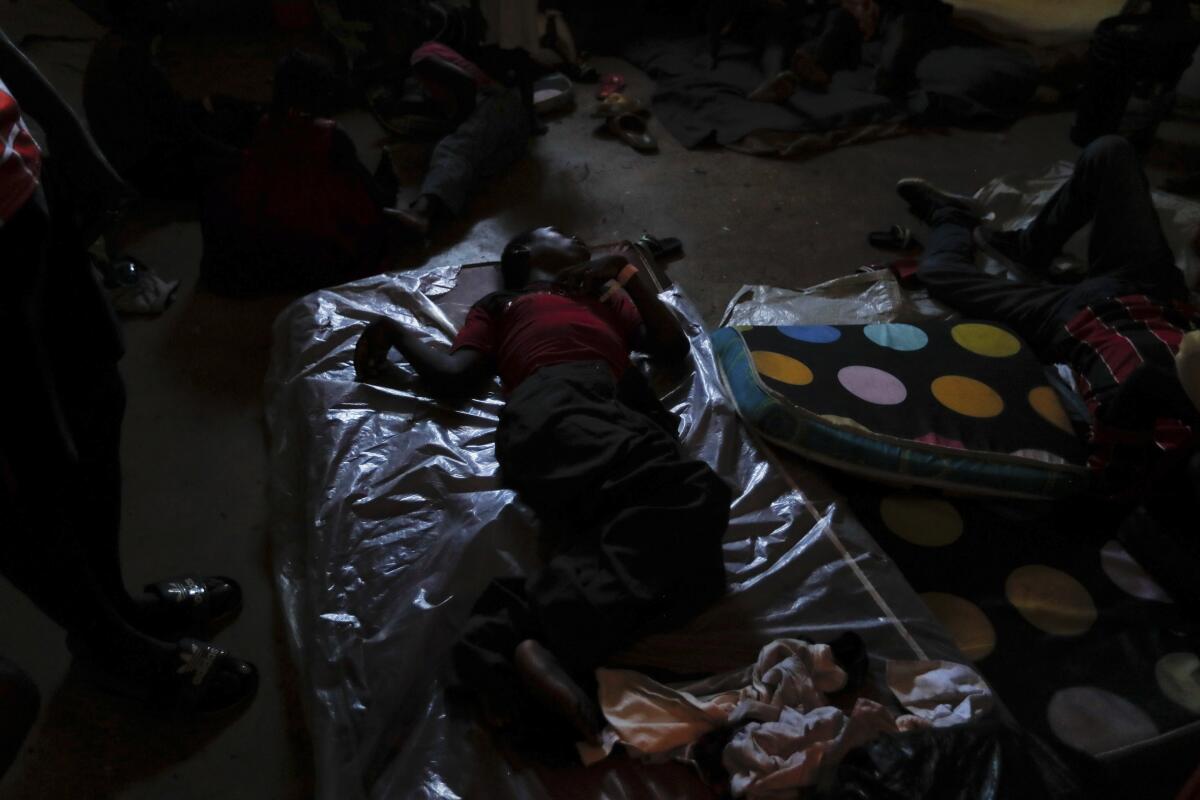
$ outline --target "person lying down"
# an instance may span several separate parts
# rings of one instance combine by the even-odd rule
[[[583,242],[550,226],[519,234],[505,248],[500,262],[505,288],[475,303],[449,351],[423,342],[392,318],[372,321],[358,339],[354,359],[359,380],[370,381],[389,375],[389,351],[396,348],[435,394],[449,398],[471,395],[499,375],[506,398],[497,428],[495,449],[503,481],[538,517],[549,554],[539,572],[524,578],[496,578],[478,599],[452,655],[459,679],[478,699],[486,720],[499,727],[538,728],[542,739],[555,737],[547,722],[569,728],[576,738],[595,742],[604,723],[595,699],[595,668],[642,633],[678,624],[712,603],[725,592],[722,540],[729,518],[731,490],[703,461],[687,457],[677,440],[675,418],[664,409],[628,356],[635,349],[664,362],[682,362],[691,347],[676,319],[624,254],[594,256]]]

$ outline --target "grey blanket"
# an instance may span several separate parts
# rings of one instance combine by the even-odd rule
[[[916,68],[916,86],[902,97],[890,98],[869,92],[880,49],[877,43],[865,45],[861,67],[836,73],[826,94],[801,89],[782,105],[748,101],[745,96],[764,80],[756,47],[736,42],[725,42],[715,70],[712,66],[706,37],[646,40],[628,47],[625,56],[657,81],[652,108],[666,129],[686,147],[693,148],[711,141],[728,146],[735,145],[753,133],[784,132],[798,135],[904,123],[924,126],[1003,127],[1021,116],[1038,83],[1038,72],[1032,56],[1026,51],[987,45],[963,36],[951,45],[929,52]]]

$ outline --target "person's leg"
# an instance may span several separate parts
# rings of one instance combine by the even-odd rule
[[[80,485],[81,496],[73,509],[78,517],[73,526],[87,534],[79,540],[84,553],[105,594],[123,619],[138,619],[137,607],[127,590],[120,562],[119,536],[121,509],[120,438],[126,400],[124,385],[115,363],[94,369],[59,377],[59,396],[63,399],[64,413],[79,455]]]
[[[882,27],[883,46],[880,61],[875,74],[875,89],[878,93],[889,95],[907,88],[914,81],[917,66],[923,57],[945,40],[949,26],[948,22],[952,9],[941,2],[909,2],[901,5],[907,6],[884,21]]]
[[[949,208],[934,212],[931,223],[932,229],[918,271],[919,278],[934,298],[969,317],[996,321],[1011,328],[1038,352],[1046,352],[1051,348],[1055,322],[1061,319],[1070,293],[1067,288],[1013,281],[979,271],[975,263],[975,245],[971,230],[979,223],[974,216],[962,210]]]
[[[514,654],[521,642],[537,634],[536,622],[531,616],[524,578],[499,578],[493,580],[474,604],[465,627],[453,649],[453,659],[458,680],[473,691],[482,701],[485,713],[491,724],[503,726],[519,719],[521,710],[520,681],[513,663]]]
[[[481,181],[495,174],[524,155],[528,147],[529,129],[519,96],[515,92],[499,89],[481,90],[479,100],[472,114],[454,131],[441,139],[434,149],[418,200],[408,212],[398,211],[393,214],[401,223],[422,234],[426,233],[438,213],[461,214],[471,193]]]
[[[561,370],[510,400],[525,407],[506,410],[506,426],[497,444],[505,479],[551,528],[557,539],[557,551],[527,588],[544,643],[576,674],[587,674],[602,658],[661,617],[683,618],[711,602],[723,591],[723,565],[720,542],[727,525],[730,490],[703,462],[684,457],[675,438],[656,422],[618,401],[617,387],[603,365],[575,365],[569,376]]]
[[[683,458],[673,436],[654,421],[620,403],[607,365],[591,363],[544,369],[516,391],[506,407],[497,439],[497,454],[505,480],[536,513],[555,548],[545,567],[517,590],[508,582],[495,582],[480,601],[457,652],[461,678],[471,675],[502,697],[517,694],[494,683],[516,677],[538,704],[570,722],[584,736],[593,734],[594,707],[586,692],[594,668],[610,653],[650,627],[681,621],[717,598],[725,588],[721,541],[728,519],[730,490],[704,463]]]
[[[824,18],[822,30],[817,38],[804,45],[801,49],[808,55],[828,74],[844,69],[853,69],[860,63],[863,38],[857,19],[846,8],[839,7],[829,11]]]
[[[1094,222],[1089,247],[1089,269],[1092,274],[1113,276],[1176,296],[1186,295],[1183,281],[1161,228],[1151,196],[1148,182],[1135,149],[1122,137],[1106,136],[1095,141],[1085,149],[1076,163],[1075,172],[1024,231],[1021,237],[1021,248],[1032,267],[1048,264],[1074,234],[1089,222]]]

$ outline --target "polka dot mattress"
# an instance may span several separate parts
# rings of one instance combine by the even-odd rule
[[[929,490],[892,490],[843,478],[839,480],[855,514],[902,572],[961,650],[978,668],[1020,723],[1058,745],[1100,757],[1120,755],[1130,748],[1153,747],[1161,736],[1190,741],[1200,753],[1200,624],[1180,609],[1109,533],[1095,535],[1114,526],[1082,497],[1055,504],[945,496]]]
[[[857,326],[818,325],[720,328],[711,335],[727,388],[744,419],[770,441],[806,457],[860,475],[903,483],[992,495],[1043,498],[1076,494],[1087,487],[1086,449],[1041,365],[1017,335],[996,324],[970,321],[936,322],[913,325],[892,323]]]

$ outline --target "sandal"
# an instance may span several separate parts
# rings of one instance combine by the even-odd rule
[[[77,638],[68,636],[67,646],[88,678],[110,693],[137,700],[164,712],[185,715],[206,715],[226,712],[243,707],[255,697],[259,684],[258,670],[251,663],[231,656],[225,650],[210,643],[190,638],[178,640],[174,659],[156,680],[117,669],[111,660]]]
[[[647,249],[656,261],[670,260],[683,254],[683,246],[681,240],[674,237],[654,237],[648,234],[642,234],[637,243]]]
[[[210,636],[234,620],[243,609],[243,593],[239,584],[231,578],[220,576],[202,577],[190,575],[162,580],[145,586],[143,592],[158,598],[157,604],[147,611],[148,622],[157,634],[169,639],[185,634]]]
[[[868,241],[871,246],[880,249],[898,252],[905,252],[922,249],[921,243],[914,237],[911,229],[900,225],[893,225],[889,230],[872,232],[868,236]]]
[[[620,93],[613,93],[597,104],[592,113],[592,117],[609,118],[624,113],[640,115],[645,115],[649,113],[638,100],[628,95]]]
[[[626,80],[622,75],[615,73],[610,73],[602,76],[596,95],[597,98],[602,100],[615,93],[621,92],[626,87]]]
[[[609,132],[613,134],[639,152],[649,153],[658,151],[658,143],[649,131],[646,123],[639,115],[624,113],[609,118],[605,126]]]

